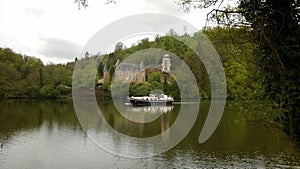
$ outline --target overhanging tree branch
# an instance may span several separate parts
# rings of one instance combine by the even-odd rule
[[[81,6],[85,8],[88,7],[88,0],[74,0],[74,3],[78,3],[78,10],[82,9],[81,8]],[[109,4],[113,3],[116,4],[116,1],[114,0],[107,0],[105,4]]]

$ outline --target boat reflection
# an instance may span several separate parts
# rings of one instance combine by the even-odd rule
[[[174,107],[175,106],[146,106],[140,107],[128,106],[127,108],[127,112],[138,113],[167,113],[172,111]]]

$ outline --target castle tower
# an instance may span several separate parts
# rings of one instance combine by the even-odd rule
[[[103,69],[103,76],[104,82],[108,82],[109,80],[109,73],[107,64],[106,63]]]
[[[165,54],[162,59],[162,72],[166,73],[170,73],[171,67],[171,59],[169,55],[167,54]]]
[[[139,68],[139,70],[137,74],[135,75],[135,79],[133,79],[137,82],[145,82],[146,78],[146,73],[144,64],[143,59],[140,63]]]

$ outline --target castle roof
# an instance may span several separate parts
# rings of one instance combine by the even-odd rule
[[[106,63],[103,69],[103,73],[104,72],[108,71],[108,67]]]
[[[122,63],[118,65],[117,64],[116,70],[125,71],[137,71],[138,70],[138,66],[132,63]]]
[[[144,69],[144,64],[143,60],[142,60],[139,67],[140,70]]]
[[[116,61],[115,66],[116,67],[119,65],[120,61],[120,59],[117,59],[117,63]]]

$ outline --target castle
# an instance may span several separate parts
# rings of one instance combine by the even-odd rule
[[[164,73],[170,73],[171,69],[171,59],[169,55],[165,54],[162,59],[162,64],[156,66],[145,68],[143,60],[141,61],[139,65],[138,65],[131,63],[120,63],[120,60],[118,59],[115,65],[115,69],[114,76],[115,80],[117,80],[123,82],[145,82],[147,79],[147,75],[155,71],[160,71]],[[103,70],[103,79],[100,79],[99,82],[104,82],[109,81],[109,71],[106,63]]]
[[[145,71],[143,60],[141,62],[139,65],[139,66],[135,64],[131,63],[119,63],[119,58],[115,66],[115,69],[114,78],[123,82],[128,82],[132,81],[137,82],[142,82],[146,81],[146,69]]]

